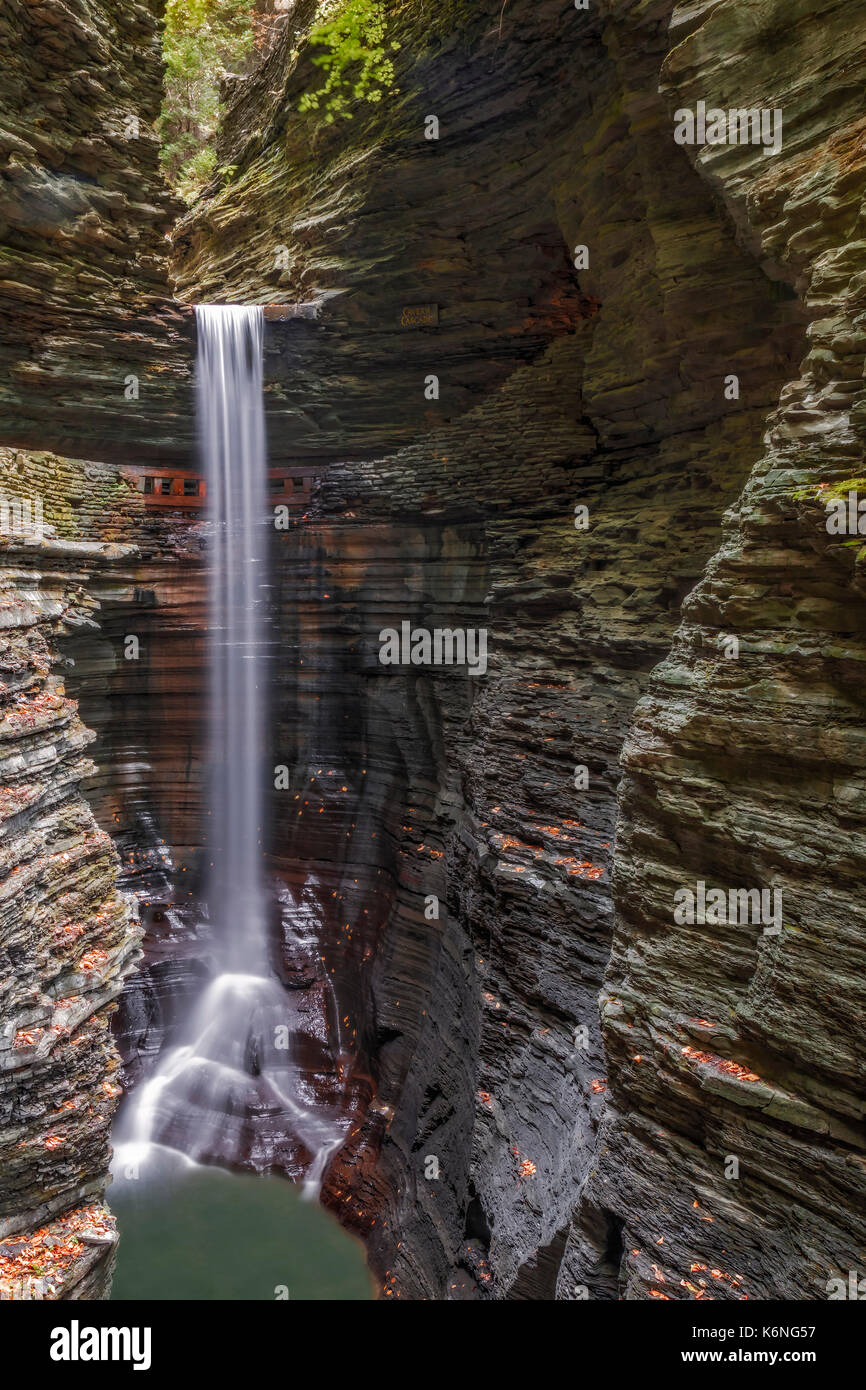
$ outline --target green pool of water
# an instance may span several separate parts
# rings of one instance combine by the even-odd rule
[[[120,1238],[111,1300],[274,1300],[281,1296],[294,1300],[369,1300],[374,1296],[361,1245],[316,1203],[302,1200],[297,1189],[285,1180],[230,1174],[218,1169],[192,1168],[151,1181],[114,1181],[107,1197],[117,1219]]]

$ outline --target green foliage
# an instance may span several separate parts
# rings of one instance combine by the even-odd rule
[[[305,93],[299,103],[300,111],[323,110],[325,123],[332,124],[337,117],[351,119],[353,104],[363,101],[374,103],[381,101],[384,92],[393,87],[395,77],[393,62],[388,55],[399,49],[399,43],[386,43],[386,21],[384,5],[380,0],[334,0],[333,4],[326,4],[324,16],[311,32],[309,42],[326,50],[313,61],[325,72],[325,85],[317,91]]]
[[[168,179],[190,203],[214,172],[216,158],[212,143],[220,112],[219,79],[222,74],[243,72],[254,45],[253,15],[256,0],[167,0],[163,44],[166,63],[165,93],[158,129],[162,144],[161,159]]]
[[[212,178],[216,165],[216,152],[212,146],[204,146],[183,163],[176,176],[176,186],[182,197],[188,202],[194,201],[200,191]]]

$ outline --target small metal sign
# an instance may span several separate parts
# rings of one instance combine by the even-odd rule
[[[404,307],[401,316],[401,327],[435,326],[439,325],[439,306],[435,304],[422,304]]]

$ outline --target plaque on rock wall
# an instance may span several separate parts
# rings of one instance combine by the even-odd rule
[[[439,307],[435,304],[424,304],[404,307],[401,313],[401,327],[438,326],[439,320]]]

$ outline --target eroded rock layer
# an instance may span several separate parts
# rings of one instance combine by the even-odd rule
[[[108,1026],[123,980],[138,954],[139,931],[117,886],[118,854],[108,832],[120,817],[95,817],[80,788],[97,770],[84,750],[94,741],[65,686],[65,676],[90,671],[87,656],[101,606],[134,602],[134,544],[149,533],[140,498],[116,466],[129,460],[188,459],[191,436],[191,315],[171,301],[166,234],[178,211],[160,176],[153,125],[161,97],[160,5],[29,1],[0,5],[0,304],[4,338],[0,354],[1,439],[0,514],[3,653],[3,924],[0,930],[0,1232],[11,1233],[0,1251],[0,1291],[9,1298],[100,1297],[107,1291],[114,1233],[100,1200],[107,1181],[110,1124],[120,1095],[118,1055]],[[125,665],[122,642],[103,646],[103,678]]]
[[[559,1279],[563,1297],[577,1284],[627,1297],[826,1298],[832,1281],[862,1266],[864,1190],[863,966],[866,922],[858,899],[864,851],[862,548],[857,536],[829,534],[827,502],[862,487],[864,371],[863,296],[863,123],[856,93],[866,60],[863,29],[841,5],[762,6],[760,31],[744,50],[745,6],[722,4],[669,56],[662,76],[672,103],[778,107],[786,114],[786,146],[772,162],[754,148],[706,147],[696,162],[761,260],[797,285],[810,317],[808,352],[770,419],[762,456],[726,522],[720,547],[686,604],[673,647],[638,706],[625,748],[614,887],[616,926],[602,1004],[610,1090],[600,1132],[598,1162],[586,1186]],[[701,882],[718,888],[767,892],[772,911],[758,919],[676,924],[673,894]]]
[[[109,1029],[109,1015],[137,953],[139,935],[130,921],[128,905],[116,889],[118,858],[110,837],[97,824],[80,788],[94,768],[85,751],[92,739],[55,669],[58,639],[92,623],[95,602],[87,591],[94,567],[109,563],[122,548],[42,539],[20,548],[4,543],[0,610],[2,679],[0,732],[2,793],[0,921],[0,1235],[22,1235],[24,1240],[0,1245],[0,1287],[5,1297],[75,1297],[80,1279],[92,1277],[96,1290],[104,1289],[108,1271],[93,1276],[94,1253],[82,1235],[95,1229],[90,1219],[67,1224],[75,1236],[65,1261],[29,1248],[28,1240],[61,1242],[51,1220],[97,1202],[105,1189],[111,1120],[121,1091],[116,1078],[118,1060]],[[107,1236],[93,1244],[102,1256],[113,1241]],[[42,1284],[30,1278],[32,1271],[47,1275]]]
[[[162,98],[162,59],[158,30],[162,2],[113,4],[113,0],[6,0],[0,7],[0,304],[4,327],[0,363],[1,442],[92,459],[188,457],[191,434],[191,322],[171,301],[165,238],[179,210],[162,181],[153,126]]]
[[[801,1155],[775,1187],[802,1190],[809,1160],[854,1176],[855,1077],[823,1109],[811,1086],[812,1139],[797,1138],[806,1098],[778,1063],[767,1088],[752,1035],[772,1028],[749,989],[755,933],[734,945],[672,931],[673,889],[697,876],[732,884],[733,855],[748,866],[741,887],[772,886],[781,832],[758,753],[788,746],[793,693],[858,683],[857,655],[814,651],[794,687],[768,675],[779,637],[727,664],[718,642],[770,597],[835,634],[852,631],[838,576],[825,574],[823,516],[808,489],[855,473],[859,442],[836,429],[858,375],[855,338],[833,312],[807,382],[782,411],[800,421],[785,467],[758,465],[786,506],[778,516],[750,482],[741,505],[749,561],[720,529],[758,457],[766,418],[797,369],[805,323],[819,312],[805,286],[823,231],[856,238],[856,48],[835,5],[809,17],[723,2],[700,6],[612,4],[564,17],[557,6],[451,7],[460,31],[419,30],[409,7],[393,21],[405,55],[389,114],[317,138],[314,165],[293,100],[308,78],[304,52],[269,57],[269,122],[249,126],[260,92],[250,83],[228,124],[234,173],[180,229],[181,279],[264,300],[275,275],[315,316],[315,328],[288,325],[285,428],[299,454],[333,454],[318,504],[361,534],[371,518],[476,526],[484,559],[491,668],[473,687],[468,723],[455,689],[419,674],[413,685],[439,706],[433,815],[407,864],[395,864],[396,900],[378,947],[370,1007],[378,1023],[370,1063],[377,1094],[358,1136],[333,1167],[329,1198],[367,1234],[391,1297],[649,1295],[703,1298],[712,1279],[725,1296],[779,1292],[808,1290],[799,1238],[775,1216],[790,1275],[759,1244],[767,1195],[746,1171],[735,1188],[710,1155],[734,1150],[712,1127],[745,1123],[736,1105],[746,1096],[758,1151]],[[784,108],[785,154],[709,149],[697,163],[673,142],[674,108],[698,103]],[[618,758],[652,668],[667,655],[688,593],[722,544],[627,743],[625,797],[617,833]],[[836,994],[830,961],[814,951],[784,974],[783,998]],[[832,1224],[811,1233],[812,1291],[854,1252],[850,1239],[834,1262]],[[745,762],[742,813],[714,807],[715,779],[737,786],[724,728]],[[836,471],[799,476],[803,433],[843,455]],[[436,303],[439,325],[392,338],[399,304]],[[368,651],[378,625],[365,592],[346,649]],[[314,424],[291,399],[305,391],[305,352],[325,397]],[[559,280],[554,310],[541,266],[508,250],[546,245]],[[783,545],[807,592],[778,573],[780,538],[793,521],[812,539]],[[618,923],[600,1031],[595,1010],[613,927],[612,867]],[[837,72],[842,87],[836,107],[805,93]],[[850,792],[844,851],[855,871],[856,789]],[[733,1203],[740,1193],[735,1239],[708,1207]],[[729,1014],[739,988],[751,1041],[746,1048]],[[649,1232],[673,1199],[677,1238]],[[798,803],[790,840],[811,839],[807,806]],[[844,282],[822,264],[818,279],[827,305]],[[428,895],[444,893],[438,924],[423,916]],[[509,335],[518,347],[502,376],[495,363]],[[439,401],[422,400],[427,372],[440,376]],[[440,141],[424,145],[427,113],[440,119]],[[812,1209],[825,1206],[824,1178],[811,1178]],[[823,1025],[825,1082],[837,1066]],[[573,248],[586,245],[589,265],[571,271]],[[772,799],[791,794],[791,760]],[[588,507],[589,530],[575,530],[575,506]],[[856,980],[856,957],[845,956],[842,981]],[[451,326],[460,328],[461,364],[452,355]],[[758,1109],[774,1115],[772,1127],[754,1130]],[[739,681],[747,707],[724,701]],[[406,804],[421,802],[408,769]],[[834,1125],[846,1152],[829,1157]],[[422,621],[409,593],[403,617]],[[269,262],[284,241],[290,264]],[[839,696],[853,724],[857,700]],[[531,327],[520,303],[540,306]],[[821,43],[805,38],[818,18]]]

